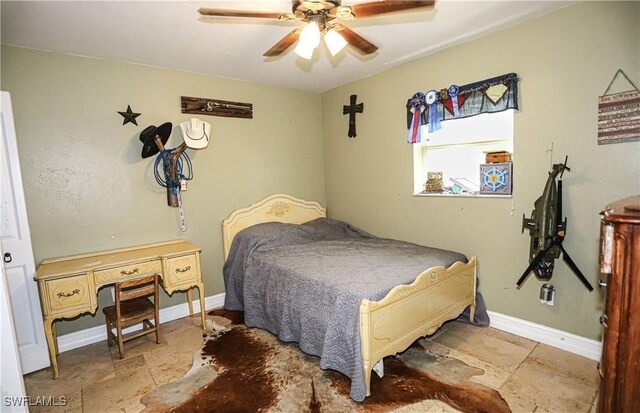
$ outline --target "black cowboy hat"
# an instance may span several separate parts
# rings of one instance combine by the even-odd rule
[[[157,127],[154,125],[149,126],[142,131],[139,138],[143,145],[142,151],[141,155],[143,159],[159,153],[159,150],[155,142],[155,138],[156,136],[160,137],[162,144],[165,145],[168,140],[172,130],[172,122],[167,122]]]

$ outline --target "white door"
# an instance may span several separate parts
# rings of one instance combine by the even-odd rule
[[[23,398],[26,394],[21,370],[16,341],[15,331],[12,318],[12,312],[8,302],[8,294],[5,277],[4,268],[0,267],[1,278],[0,279],[0,328],[0,392],[2,395],[2,412],[27,412],[26,404]]]
[[[34,280],[35,268],[18,156],[16,135],[10,97],[8,92],[1,92],[0,115],[0,132],[2,136],[2,144],[0,162],[1,169],[0,194],[0,210],[1,214],[0,231],[0,239],[2,246],[2,258],[9,292],[22,368],[24,374],[50,366],[47,346],[45,338],[37,284]]]

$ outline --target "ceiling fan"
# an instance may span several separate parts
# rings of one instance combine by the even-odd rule
[[[351,6],[341,6],[342,0],[292,0],[292,13],[284,13],[201,8],[197,10],[201,15],[207,17],[237,17],[260,18],[303,22],[307,25],[294,29],[267,51],[263,55],[269,57],[280,55],[298,40],[295,53],[304,58],[310,59],[319,43],[322,35],[332,55],[335,55],[348,44],[367,56],[373,53],[379,48],[338,21],[349,20],[380,15],[412,9],[418,9],[431,7],[435,4],[435,0],[394,0],[355,4]]]

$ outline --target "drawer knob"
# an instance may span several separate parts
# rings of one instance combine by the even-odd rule
[[[175,271],[177,273],[183,273],[191,270],[191,266],[187,266],[183,268],[176,268]]]
[[[132,275],[139,272],[139,268],[134,268],[133,270],[129,271],[122,270],[121,273],[123,275]]]
[[[61,292],[57,293],[57,297],[60,298],[66,297],[70,297],[72,296],[80,293],[80,291],[79,289],[75,289],[70,293],[65,293]]]

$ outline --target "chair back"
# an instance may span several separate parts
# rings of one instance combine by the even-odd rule
[[[158,283],[158,274],[152,274],[152,275],[139,278],[134,280],[119,282],[115,284],[115,301],[117,314],[120,315],[120,303],[126,301],[141,297],[149,296],[153,295],[154,299],[154,303],[157,307]]]
[[[116,300],[125,301],[140,297],[156,294],[158,283],[158,277],[156,273],[151,275],[133,280],[115,283]]]

